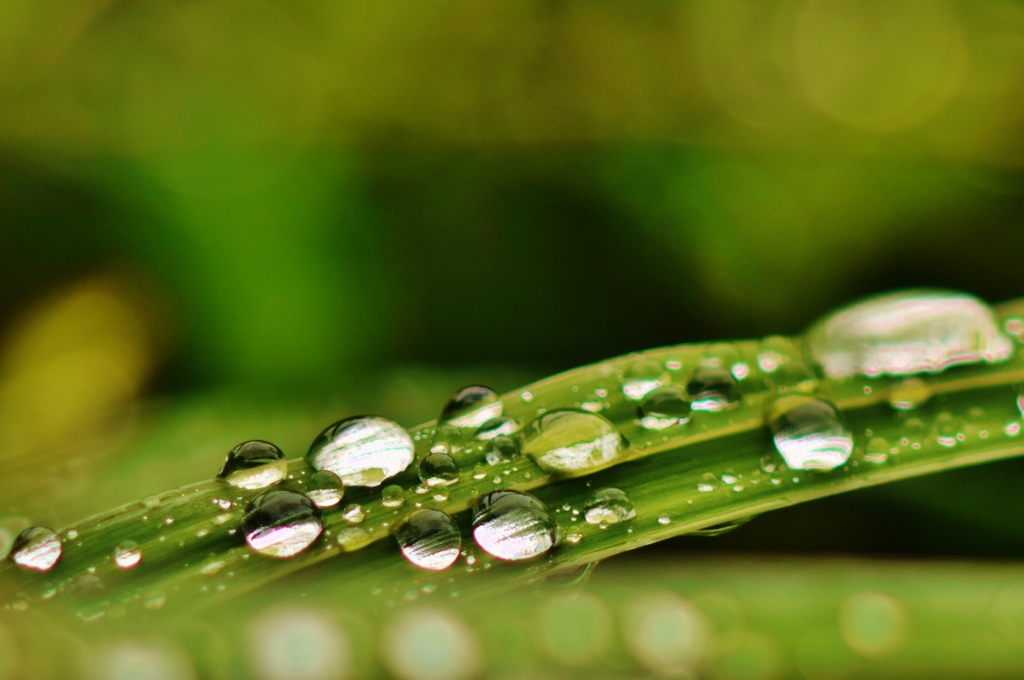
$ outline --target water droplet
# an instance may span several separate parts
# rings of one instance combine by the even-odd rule
[[[420,480],[430,487],[453,484],[459,481],[459,467],[453,457],[445,453],[428,453],[420,463],[418,471]]]
[[[362,522],[365,518],[365,513],[361,505],[356,503],[352,503],[345,507],[342,514],[343,518],[350,523],[357,524]]]
[[[638,409],[641,426],[650,430],[659,430],[688,422],[691,414],[691,405],[680,388],[673,386],[664,386],[651,391],[646,396]]]
[[[624,373],[622,377],[622,390],[627,399],[634,401],[639,401],[649,392],[663,385],[667,380],[663,366],[657,360],[639,359],[632,364]]]
[[[660,525],[667,525],[671,523],[671,518],[663,515],[664,516],[659,516],[658,520],[657,520]]]
[[[402,506],[405,501],[403,488],[397,485],[388,485],[382,489],[382,505],[387,508],[397,508]]]
[[[408,433],[395,422],[375,416],[358,416],[339,421],[325,429],[312,444],[305,460],[316,470],[327,470],[336,474],[345,486],[378,486],[381,482],[402,472],[412,463],[414,455],[414,444]]]
[[[130,540],[125,540],[118,544],[114,551],[114,560],[117,566],[123,570],[128,570],[138,565],[142,559],[142,553],[137,543]]]
[[[258,495],[248,506],[242,520],[242,529],[247,543],[255,552],[277,558],[289,558],[307,549],[318,537],[322,530],[320,510],[312,500],[297,492],[285,490],[271,490]]]
[[[454,455],[462,451],[465,444],[465,437],[462,429],[451,425],[440,425],[436,429],[431,442],[430,452]]]
[[[493,465],[510,462],[519,456],[519,446],[515,439],[505,436],[499,436],[492,440],[485,456],[486,463]]]
[[[797,470],[832,470],[845,464],[853,449],[852,435],[833,405],[822,400],[799,396],[780,399],[769,422],[776,447],[790,469]]]
[[[531,425],[522,449],[524,453],[534,458],[542,469],[549,472],[576,472],[588,470],[615,461],[623,455],[628,444],[612,423],[601,415],[584,411],[566,410],[556,410],[541,415]]]
[[[367,545],[373,540],[370,534],[360,527],[349,527],[337,530],[336,541],[343,551],[348,552],[353,552],[361,549]]]
[[[344,487],[339,477],[331,471],[321,470],[310,476],[306,488],[306,494],[320,509],[336,506],[342,499],[344,495]]]
[[[473,535],[476,542],[484,551],[500,559],[509,561],[530,559],[548,551],[557,543],[559,534],[557,523],[548,508],[538,499],[528,494],[512,490],[500,490],[483,495],[475,504],[473,515]]]
[[[1021,415],[1021,417],[1024,417],[1024,393],[1022,393],[1017,396],[1016,400],[1016,404]]]
[[[925,403],[931,395],[931,391],[925,382],[915,377],[909,377],[892,386],[889,392],[889,402],[892,408],[903,411],[912,410]]]
[[[865,299],[832,313],[813,326],[807,336],[808,353],[829,378],[841,378],[857,375],[873,376],[888,375],[902,376],[925,372],[940,372],[951,366],[985,361],[991,363],[1006,360],[1012,352],[1012,342],[1000,330],[990,307],[973,296],[957,292],[937,290],[912,290]]]
[[[493,418],[482,425],[477,431],[475,435],[477,439],[486,440],[491,440],[497,437],[511,435],[520,430],[521,426],[520,422],[513,417],[504,417]]]
[[[229,452],[218,478],[226,481],[233,486],[249,490],[263,488],[280,482],[287,475],[287,464],[283,452],[272,443],[259,440],[242,442]]]
[[[712,473],[708,472],[701,475],[697,488],[700,493],[709,493],[715,491],[719,486],[718,478]]]
[[[442,485],[440,486],[433,487],[432,492],[432,497],[434,501],[441,502],[446,502],[449,498],[449,491],[447,486]]]
[[[584,516],[587,523],[597,525],[610,525],[631,520],[637,516],[632,502],[622,490],[611,488],[606,488],[594,492],[584,506]]]
[[[489,420],[501,416],[503,412],[503,404],[497,394],[489,388],[481,385],[471,385],[462,388],[453,395],[445,405],[439,418],[439,422],[449,424],[457,427],[478,428]]]
[[[62,554],[62,546],[60,540],[54,531],[46,527],[36,526],[24,530],[15,539],[10,551],[11,559],[21,568],[42,572],[47,572],[58,562]]]
[[[1003,430],[1006,435],[1011,437],[1015,437],[1019,435],[1021,431],[1021,427],[1019,423],[1015,421],[1012,421],[1004,426]]]
[[[819,382],[812,371],[802,360],[791,360],[779,366],[770,376],[770,383],[779,394],[810,394],[814,392]]]
[[[424,569],[438,571],[446,569],[456,562],[460,554],[461,546],[461,534],[451,517],[445,513],[434,509],[421,509],[412,513],[396,532],[395,536],[403,556],[414,565]]]
[[[143,605],[146,609],[153,610],[157,610],[161,608],[166,604],[167,598],[164,592],[158,590],[148,593],[143,601]]]
[[[796,355],[796,351],[791,339],[781,336],[769,336],[762,340],[759,347],[757,357],[757,364],[764,373],[772,373],[789,361],[791,357]]]
[[[869,440],[864,457],[865,461],[872,463],[878,464],[886,462],[891,448],[888,442],[882,437],[873,437]]]
[[[724,369],[709,367],[701,367],[695,372],[686,389],[692,410],[714,412],[729,409],[738,405],[740,397],[736,381],[730,372]]]

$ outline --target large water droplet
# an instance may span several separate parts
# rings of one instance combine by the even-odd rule
[[[277,558],[289,558],[305,550],[315,541],[322,531],[321,512],[313,501],[298,492],[283,490],[271,490],[258,495],[248,506],[242,521],[242,528],[246,541],[252,549],[261,554]]]
[[[641,426],[650,430],[659,430],[688,422],[692,411],[690,403],[680,388],[673,386],[665,386],[656,389],[647,394],[638,409],[638,413]]]
[[[530,425],[522,451],[535,459],[540,467],[549,472],[577,472],[587,470],[616,461],[623,455],[628,444],[612,423],[601,415],[580,410],[558,410],[542,414]]]
[[[911,290],[866,299],[828,315],[811,328],[807,336],[807,347],[810,355],[828,377],[841,378],[850,376],[909,375],[922,372],[939,372],[953,365],[1007,360],[1012,352],[1012,341],[1000,331],[990,307],[973,296],[957,292],[938,290]]]
[[[281,449],[269,442],[258,440],[242,442],[228,453],[223,468],[217,476],[233,486],[249,490],[263,488],[280,482],[287,475],[287,463]]]
[[[43,572],[49,571],[60,560],[62,553],[62,546],[60,540],[54,531],[46,527],[35,526],[24,530],[15,539],[9,555],[16,565],[25,569]]]
[[[114,559],[115,563],[120,569],[127,570],[136,566],[142,561],[142,553],[137,543],[130,540],[125,540],[118,544],[114,551]]]
[[[344,495],[344,487],[340,478],[332,472],[325,470],[321,470],[310,476],[306,488],[306,494],[320,509],[336,506],[342,499]]]
[[[613,488],[606,488],[597,491],[593,494],[584,506],[584,519],[590,524],[606,526],[635,519],[636,514],[633,503],[623,491]]]
[[[782,398],[777,402],[769,423],[773,433],[775,446],[791,470],[832,470],[845,464],[851,454],[853,447],[852,435],[834,406],[826,401],[802,396]]]
[[[434,509],[422,509],[412,513],[395,534],[400,549],[405,558],[414,565],[424,569],[437,571],[446,569],[457,561],[461,548],[461,534],[451,517],[445,513]]]
[[[703,367],[696,370],[687,387],[687,391],[692,410],[714,412],[733,408],[739,404],[740,397],[735,378],[728,370],[710,367]]]
[[[312,444],[305,460],[316,470],[327,470],[337,475],[345,486],[378,486],[381,482],[402,472],[411,464],[414,456],[414,444],[408,433],[395,422],[375,416],[358,416],[339,421],[325,429]]]
[[[492,419],[501,416],[503,412],[503,404],[496,392],[487,387],[479,385],[471,385],[462,388],[455,393],[445,405],[439,418],[439,422],[445,423],[458,427],[477,428]]]
[[[459,467],[453,457],[445,453],[428,453],[421,462],[418,470],[421,481],[431,487],[454,484],[459,481]]]
[[[473,520],[473,538],[482,550],[500,559],[510,561],[530,559],[549,551],[558,542],[558,526],[551,512],[540,500],[528,494],[512,490],[501,490],[487,494],[479,499],[474,507]]]

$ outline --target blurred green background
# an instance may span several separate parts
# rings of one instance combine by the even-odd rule
[[[58,525],[154,492],[214,475],[230,446],[250,437],[272,439],[296,457],[327,421],[372,411],[410,425],[435,417],[448,393],[470,381],[504,390],[600,358],[661,345],[799,332],[824,311],[866,293],[930,284],[965,290],[994,302],[1024,296],[1024,5],[1017,2],[865,1],[672,2],[530,1],[494,6],[454,1],[427,4],[239,1],[5,0],[0,6],[0,414],[0,515]],[[1008,462],[867,491],[767,515],[740,531],[717,539],[679,539],[652,549],[992,557],[1024,557],[1024,512],[1017,487],[1024,465]]]

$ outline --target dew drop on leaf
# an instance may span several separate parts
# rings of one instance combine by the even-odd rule
[[[779,399],[769,420],[775,446],[789,468],[793,470],[832,470],[845,464],[852,452],[853,446],[852,434],[833,405],[823,400],[800,396]]]
[[[726,369],[710,367],[701,367],[696,370],[692,378],[687,384],[686,390],[692,410],[715,412],[733,408],[739,405],[740,396],[736,381],[733,375]]]
[[[404,492],[401,486],[393,484],[384,487],[382,491],[382,505],[387,508],[397,508],[402,506],[405,501]]]
[[[889,392],[889,404],[894,409],[902,411],[912,410],[925,403],[931,397],[931,392],[927,384],[919,378],[909,377],[894,385]]]
[[[411,464],[414,456],[414,444],[406,430],[392,421],[374,416],[357,416],[336,422],[324,430],[312,444],[305,460],[316,470],[327,470],[337,475],[345,486],[378,486],[381,482],[402,472]]]
[[[663,385],[667,380],[666,370],[658,360],[640,358],[629,366],[622,376],[622,391],[626,398],[632,401],[638,401],[651,391]]]
[[[497,437],[511,435],[517,432],[521,429],[521,423],[513,417],[501,416],[503,417],[492,418],[479,427],[475,435],[477,439],[484,440],[492,440]]]
[[[649,430],[660,430],[688,422],[692,411],[690,402],[680,388],[673,386],[665,386],[656,389],[647,394],[638,408],[638,414],[641,426]]]
[[[613,462],[622,457],[628,445],[625,439],[608,419],[598,414],[580,410],[557,410],[542,414],[531,424],[522,448],[523,453],[532,457],[543,470],[550,472],[581,472]]]
[[[336,506],[342,499],[344,495],[344,487],[339,477],[331,471],[321,470],[310,476],[306,488],[306,495],[321,509]]]
[[[142,561],[142,553],[137,543],[130,540],[124,540],[115,547],[114,554],[114,560],[117,567],[123,570],[127,570],[135,567]]]
[[[622,490],[614,488],[605,488],[594,492],[584,506],[583,511],[586,522],[593,525],[610,525],[631,520],[637,516],[633,503]]]
[[[235,487],[249,490],[265,488],[281,481],[287,475],[287,463],[281,449],[269,442],[258,440],[242,442],[229,452],[218,477]]]
[[[46,527],[37,526],[25,529],[15,539],[10,551],[10,556],[16,565],[24,569],[45,572],[50,571],[62,556],[62,546],[60,540],[54,531]]]
[[[439,422],[462,428],[478,428],[487,422],[502,415],[503,411],[503,404],[496,392],[487,387],[479,385],[471,385],[459,389],[446,403],[439,418]]]
[[[459,466],[452,456],[445,453],[428,453],[420,463],[418,470],[420,480],[429,487],[433,487],[453,484],[459,481]]]
[[[403,556],[412,564],[423,569],[438,571],[446,569],[456,562],[460,554],[461,546],[461,534],[451,517],[445,513],[434,509],[422,509],[413,512],[396,531],[395,536]]]
[[[258,495],[248,506],[242,520],[242,527],[246,542],[255,552],[275,558],[289,558],[307,549],[318,537],[322,531],[321,514],[315,503],[307,497],[297,492],[285,490],[271,490]]]
[[[486,462],[491,465],[496,465],[502,463],[510,462],[519,456],[519,448],[518,444],[514,438],[506,436],[499,436],[490,441],[485,457]]]
[[[511,561],[530,559],[545,553],[557,543],[559,535],[558,526],[551,512],[540,500],[529,494],[512,490],[499,490],[487,494],[478,499],[473,509],[473,537],[479,547],[489,554],[502,560]]]
[[[807,351],[828,378],[842,378],[858,375],[873,377],[882,375],[905,376],[925,372],[940,372],[951,366],[983,362],[995,363],[1009,359],[1013,342],[999,329],[992,309],[979,299],[963,293],[941,290],[910,290],[865,299],[827,315],[810,329],[807,335]]]

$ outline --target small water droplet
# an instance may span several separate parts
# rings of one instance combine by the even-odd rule
[[[142,559],[142,553],[137,543],[130,540],[125,540],[118,544],[114,551],[114,560],[117,567],[123,570],[128,570],[138,565]]]
[[[438,571],[446,569],[456,562],[460,554],[461,546],[461,535],[453,519],[445,513],[434,509],[421,509],[412,513],[396,532],[395,536],[403,556],[412,564],[423,569]]]
[[[341,501],[344,495],[344,487],[339,477],[332,472],[325,470],[320,470],[311,475],[307,483],[305,494],[321,509],[335,506]]]
[[[700,479],[697,486],[699,492],[704,493],[709,493],[715,491],[719,486],[719,481],[713,473],[708,472],[701,475]]]
[[[864,457],[865,461],[872,463],[878,464],[886,462],[891,448],[888,442],[882,437],[873,437],[869,440]]]
[[[370,534],[360,527],[349,527],[337,530],[336,541],[343,551],[348,552],[353,552],[361,549],[367,545],[373,540]]]
[[[975,297],[962,293],[940,290],[910,290],[865,299],[830,314],[813,326],[807,336],[807,350],[829,378],[842,378],[857,375],[874,376],[887,375],[902,376],[925,372],[940,372],[953,365],[983,362],[993,363],[1009,359],[1013,343],[1000,330],[990,307]]]
[[[1021,431],[1021,424],[1015,421],[1012,421],[1004,426],[1003,430],[1006,435],[1011,437],[1015,437],[1019,435]]]
[[[639,401],[649,392],[661,386],[667,382],[665,370],[658,361],[650,359],[638,359],[629,366],[622,376],[622,390],[627,399],[634,401]]]
[[[923,404],[930,398],[931,392],[927,384],[919,378],[909,377],[891,387],[889,393],[889,402],[891,407],[897,410],[906,411],[914,409]]]
[[[378,486],[381,482],[402,472],[412,463],[414,456],[414,444],[408,433],[395,422],[375,416],[357,416],[336,422],[324,430],[312,444],[305,460],[316,470],[326,470],[337,474],[345,486]]]
[[[54,531],[46,527],[37,526],[25,529],[15,539],[10,551],[10,555],[15,564],[22,568],[42,572],[48,572],[58,562],[62,554],[62,546],[60,540]]]
[[[523,402],[528,403],[532,402],[534,395],[529,391],[525,391],[521,393],[520,397]]]
[[[597,525],[610,525],[631,520],[637,516],[632,502],[622,490],[611,488],[606,488],[594,492],[584,506],[584,516],[587,523]]]
[[[489,388],[481,385],[471,385],[462,388],[455,393],[445,405],[439,418],[439,422],[449,424],[456,427],[478,428],[486,422],[503,414],[503,404],[497,394]]]
[[[446,502],[449,498],[449,491],[448,486],[441,486],[433,487],[432,492],[432,497],[434,501],[439,502]]]
[[[612,462],[622,457],[628,444],[612,423],[599,414],[573,410],[555,410],[541,415],[531,425],[522,448],[524,453],[534,458],[540,467],[549,472],[578,472],[592,469]]]
[[[459,467],[453,457],[445,453],[428,453],[420,463],[418,472],[420,480],[430,487],[453,484],[459,481]]]
[[[507,436],[500,436],[493,439],[490,444],[485,455],[486,462],[490,465],[494,465],[511,462],[519,456],[519,446],[515,439]]]
[[[646,396],[638,409],[641,426],[650,430],[659,430],[688,422],[691,415],[691,405],[680,388],[673,386],[664,386],[651,391]]]
[[[823,400],[800,396],[794,396],[779,400],[769,421],[776,447],[790,469],[797,470],[833,470],[845,464],[851,455],[853,447],[852,435],[833,405]]]
[[[287,464],[283,452],[272,443],[259,440],[242,442],[229,452],[218,477],[235,487],[250,490],[263,488],[280,482],[287,473]]]
[[[388,485],[382,489],[382,505],[387,508],[397,508],[402,506],[405,501],[403,488],[398,485]]]
[[[701,411],[716,412],[732,408],[739,405],[740,396],[736,381],[730,372],[724,369],[709,367],[701,367],[695,372],[686,389],[692,410]]]
[[[661,525],[667,525],[671,523],[671,518],[663,515],[659,517],[657,521]]]
[[[146,595],[143,601],[143,606],[149,610],[157,610],[161,608],[166,604],[167,598],[164,592],[159,590],[150,592]]]
[[[791,357],[796,355],[796,351],[791,339],[781,336],[770,336],[763,339],[759,346],[756,361],[762,372],[770,374],[789,361]]]
[[[256,496],[248,506],[242,520],[242,529],[247,543],[255,552],[277,558],[289,558],[307,549],[319,536],[322,530],[320,510],[312,500],[297,492],[285,490],[271,490]]]
[[[492,419],[483,424],[476,432],[476,438],[482,440],[492,440],[497,437],[511,435],[517,432],[521,429],[521,425],[519,421],[511,417],[504,416]]]
[[[342,515],[345,520],[351,523],[356,524],[361,523],[365,518],[365,513],[361,505],[356,503],[354,503],[346,506],[343,511]]]
[[[233,505],[232,501],[226,499],[218,498],[213,499],[213,503],[223,510],[227,510],[232,509]]]
[[[529,559],[547,552],[559,541],[558,525],[548,508],[538,499],[528,494],[512,490],[500,490],[483,495],[475,504],[473,514],[473,537],[479,547],[489,554],[502,560],[513,561]]]
[[[762,456],[759,462],[759,466],[762,471],[769,474],[774,473],[778,468],[778,464],[776,459],[773,455],[767,455]]]
[[[442,453],[450,455],[455,455],[463,450],[465,443],[465,436],[463,430],[451,425],[443,424],[437,427],[431,441],[430,452],[435,453]]]

